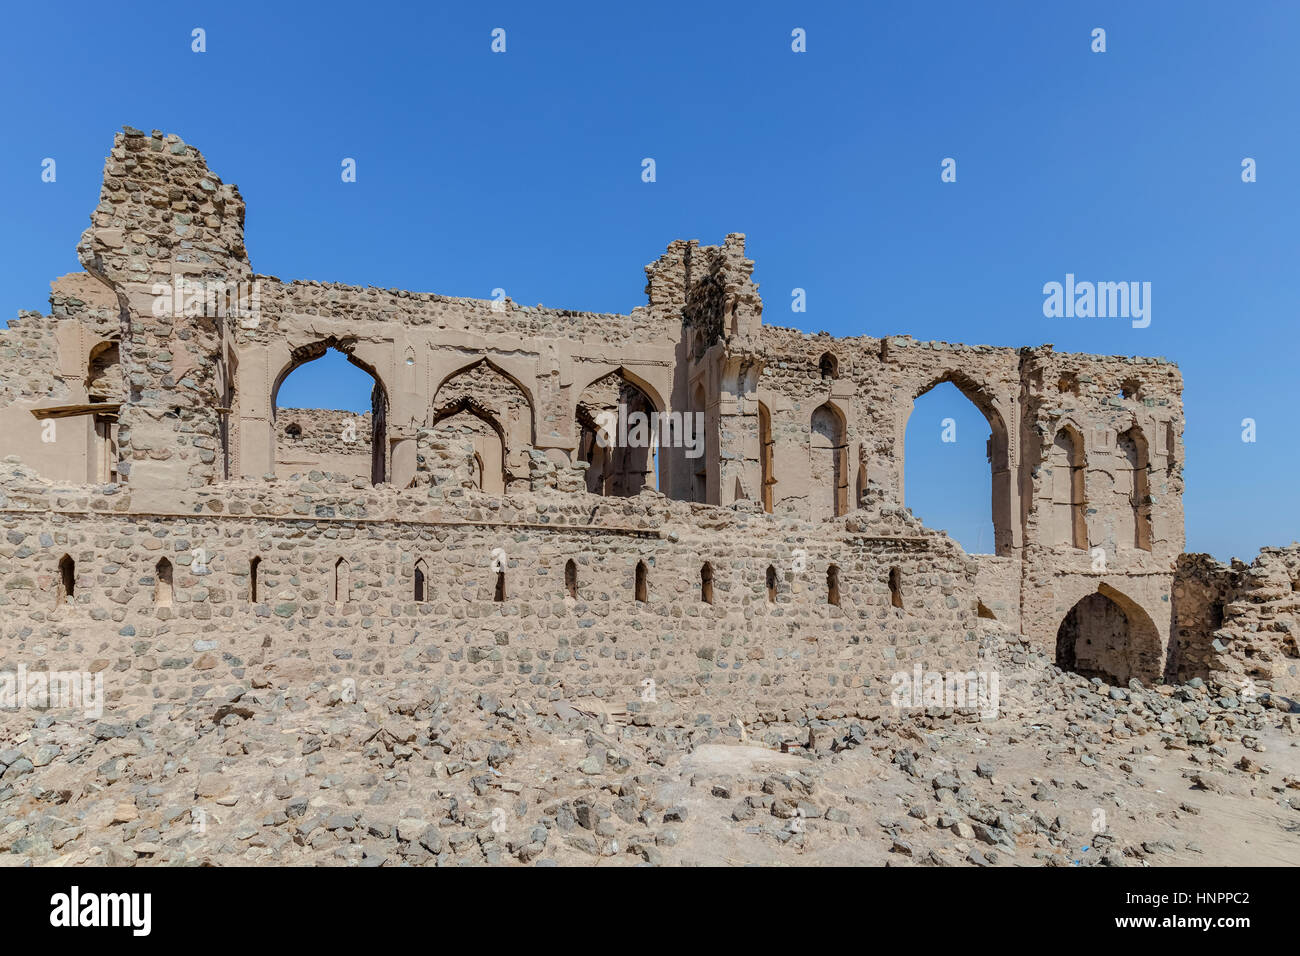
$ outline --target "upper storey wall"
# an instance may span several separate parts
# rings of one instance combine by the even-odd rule
[[[1171,558],[1182,549],[1182,379],[1177,367],[1162,359],[1058,353],[1050,346],[1023,349],[915,341],[911,337],[837,338],[763,326],[755,358],[763,365],[752,395],[771,418],[771,438],[777,442],[776,485],[782,487],[781,471],[801,475],[812,448],[810,423],[818,409],[830,407],[843,422],[847,482],[852,482],[854,504],[871,489],[889,501],[904,503],[905,431],[916,399],[940,382],[952,382],[981,412],[989,423],[993,494],[992,506],[998,554],[1012,553],[1029,541],[1088,553],[1100,546],[1113,558],[1129,549]],[[1063,429],[1077,445],[1079,536],[1057,542],[1062,490],[1059,446]],[[778,493],[775,504],[801,499],[797,486],[793,495]],[[1150,525],[1145,539],[1138,524]]]
[[[447,332],[489,337],[509,336],[519,345],[547,339],[629,346],[641,344],[658,345],[677,340],[679,326],[640,307],[627,314],[609,314],[520,305],[507,298],[495,301],[448,297],[441,295],[308,281],[283,282],[275,277],[259,275],[260,309],[257,325],[245,320],[234,327],[235,338],[241,343],[279,334],[290,334],[306,320],[325,318],[338,321],[361,332],[370,324],[380,325],[390,336],[395,326],[410,334],[438,335],[443,342]]]
[[[1174,553],[1181,547],[1181,383],[1176,367],[1160,360],[1095,356],[866,336],[840,339],[762,325],[762,305],[743,235],[731,234],[718,247],[678,240],[645,269],[648,304],[627,315],[609,315],[314,282],[287,282],[253,273],[243,243],[244,206],[237,189],[212,174],[197,151],[173,136],[128,130],[118,135],[106,165],[101,199],[78,251],[99,285],[95,295],[66,295],[51,321],[23,318],[9,361],[60,368],[53,378],[16,368],[9,382],[32,397],[78,401],[88,350],[59,329],[69,321],[93,348],[118,328],[121,341],[121,472],[133,485],[164,491],[274,471],[277,458],[275,407],[279,385],[292,370],[334,345],[376,378],[372,477],[404,487],[417,474],[418,434],[461,389],[457,383],[486,362],[500,387],[519,397],[510,422],[495,421],[509,478],[526,476],[533,452],[565,465],[579,454],[578,406],[584,391],[615,371],[656,410],[702,414],[705,422],[702,460],[674,446],[660,449],[661,490],[674,497],[726,505],[743,498],[763,501],[764,508],[819,519],[853,511],[870,491],[886,504],[904,505],[904,436],[915,399],[940,382],[951,381],[980,409],[990,424],[996,550],[1010,555],[1032,542],[1067,551]],[[463,411],[490,417],[489,400],[467,401]]]

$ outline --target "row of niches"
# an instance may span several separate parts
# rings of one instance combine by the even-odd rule
[[[152,579],[140,582],[145,586],[152,585],[154,606],[171,607],[176,603],[175,570],[171,559],[162,556],[154,565]],[[76,561],[66,553],[58,563],[56,605],[75,604],[79,593],[85,597],[85,588],[78,585]],[[350,562],[340,556],[332,566],[330,596],[336,605],[356,601]],[[426,604],[432,597],[432,581],[425,560],[417,559],[413,566],[410,584],[412,601]],[[254,606],[266,599],[261,556],[249,560],[246,601]],[[633,577],[633,600],[639,604],[649,603],[651,598],[650,569],[645,560],[638,560]],[[706,561],[700,567],[698,583],[698,600],[705,604],[714,605],[716,573],[712,563]],[[825,573],[825,604],[837,606],[841,603],[841,573],[838,565],[830,564]],[[564,567],[564,593],[566,601],[578,602],[580,585],[578,563],[570,558]],[[783,589],[780,574],[774,565],[767,565],[764,580],[767,603],[777,603]],[[891,607],[903,608],[902,576],[899,567],[891,567],[887,575]],[[493,603],[507,601],[509,572],[502,568],[493,572]]]

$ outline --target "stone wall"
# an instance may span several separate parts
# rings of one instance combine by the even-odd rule
[[[1250,565],[1238,560],[1227,566],[1201,553],[1181,556],[1173,587],[1175,602],[1176,664],[1174,676],[1181,680],[1216,674],[1245,688],[1248,682],[1259,692],[1270,689],[1291,696],[1300,696],[1300,545],[1294,544],[1284,548],[1265,548]]]
[[[368,412],[359,414],[341,410],[278,408],[276,427],[276,475],[286,477],[296,473],[306,474],[312,471],[324,471],[340,473],[350,478],[369,478],[371,471],[372,449],[372,415]]]
[[[812,708],[825,715],[878,714],[888,707],[889,677],[920,662],[925,669],[972,669],[977,662],[976,565],[945,538],[899,518],[891,535],[866,534],[856,519],[833,526],[772,528],[765,515],[669,501],[653,493],[621,501],[581,494],[491,497],[463,488],[435,504],[421,488],[395,496],[358,482],[238,483],[179,494],[172,514],[135,514],[130,491],[116,487],[71,494],[17,468],[0,497],[0,599],[7,659],[37,666],[104,669],[110,697],[176,699],[225,682],[255,679],[262,667],[308,667],[308,672],[344,676],[430,674],[533,699],[600,697],[637,709],[646,679],[656,684],[658,711],[766,721]],[[73,596],[59,599],[60,560],[76,561]],[[425,602],[415,601],[414,567],[420,561],[429,585]],[[647,601],[634,600],[637,562],[647,565]],[[712,567],[712,604],[700,598],[703,563]],[[173,567],[171,586],[159,594],[158,569],[164,559]],[[902,583],[903,608],[891,604],[890,569]],[[577,564],[576,597],[565,586],[565,564]],[[836,566],[838,604],[830,604],[826,575]],[[767,589],[767,566],[777,570],[774,601]],[[504,576],[502,599],[496,601],[498,566]]]

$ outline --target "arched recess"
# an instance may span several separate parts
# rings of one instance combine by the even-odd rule
[[[219,438],[221,449],[223,478],[229,479],[239,474],[241,465],[239,453],[239,439],[240,425],[238,381],[239,367],[238,354],[226,344],[219,356],[214,369],[214,387],[218,396]]]
[[[1011,555],[1014,551],[1016,538],[1013,528],[1015,485],[1006,423],[994,400],[979,382],[959,371],[948,371],[931,379],[913,394],[912,403],[902,421],[896,437],[895,458],[899,463],[900,501],[906,503],[905,459],[906,426],[911,417],[917,399],[944,383],[951,383],[982,415],[990,430],[986,451],[991,474],[991,513],[994,536],[994,550],[997,555]]]
[[[599,370],[596,374],[592,374],[583,384],[582,391],[574,393],[580,395],[597,382],[611,374],[617,373],[631,385],[640,390],[648,399],[652,407],[661,412],[665,411],[667,404],[664,396],[670,383],[665,381],[655,382],[653,371],[645,368],[638,368],[634,363],[630,365],[622,365],[612,368],[608,365],[598,366]],[[663,378],[662,369],[659,378]],[[577,382],[582,381],[581,376]]]
[[[853,511],[864,507],[864,499],[868,486],[868,476],[865,449],[859,444],[859,462],[854,487],[854,498],[852,504]]]
[[[273,462],[279,458],[279,444],[282,438],[277,420],[279,394],[284,381],[297,369],[324,356],[330,349],[341,353],[349,363],[365,372],[373,381],[370,397],[369,471],[372,484],[379,484],[387,480],[388,462],[387,414],[389,405],[387,388],[374,367],[354,354],[357,345],[356,338],[329,336],[311,343],[293,348],[289,360],[274,379],[271,391]],[[345,434],[342,427],[336,443],[334,435],[328,439],[329,447],[338,449],[341,455],[355,454],[353,447],[364,443],[360,435],[355,435],[355,427]]]
[[[656,419],[662,409],[656,406],[649,393],[631,379],[624,369],[620,368],[590,383],[582,392],[575,409],[579,434],[578,459],[589,463],[586,478],[588,492],[595,494],[623,497],[635,495],[644,487],[658,488],[657,461],[660,438]]]
[[[1110,684],[1123,685],[1135,677],[1147,685],[1159,681],[1163,672],[1163,657],[1159,632],[1154,622],[1141,606],[1111,586],[1102,583],[1097,591],[1080,599],[1064,617],[1057,631],[1056,663],[1061,668],[1089,678],[1097,677]]]
[[[844,416],[833,404],[825,403],[814,410],[811,418],[810,457],[810,483],[809,490],[812,506],[812,517],[814,521],[845,514],[848,510],[848,462],[847,429]]]
[[[457,434],[472,441],[480,470],[480,487],[485,493],[500,494],[509,490],[512,483],[518,481],[527,482],[529,473],[528,456],[534,441],[534,408],[530,394],[516,379],[485,357],[459,369],[444,379],[434,396],[428,423],[447,438]]]
[[[708,503],[711,478],[711,467],[706,442],[705,453],[693,459],[686,458],[690,479],[690,500],[701,503]],[[699,420],[706,421],[706,435],[708,411],[703,383],[697,384],[692,394],[691,410],[690,414],[702,416]]]
[[[1116,541],[1119,546],[1127,546],[1150,551],[1152,537],[1149,480],[1149,455],[1148,444],[1140,427],[1135,424],[1117,436],[1116,452],[1115,492],[1121,499],[1116,508]]]
[[[771,413],[767,405],[761,401],[758,402],[760,479],[761,500],[764,511],[772,514],[774,503],[776,478],[774,472],[775,443],[773,436]]]
[[[174,602],[174,588],[173,565],[168,558],[162,557],[155,566],[155,580],[154,605],[160,607],[171,607]]]
[[[124,376],[120,362],[120,351],[118,339],[108,339],[100,342],[94,346],[88,357],[86,387],[90,403],[123,401],[126,397]]]
[[[459,439],[470,443],[473,448],[473,476],[475,487],[486,494],[497,495],[504,494],[511,480],[506,468],[506,438],[503,428],[491,410],[484,407],[473,398],[464,395],[456,401],[437,410],[431,423],[436,434],[443,440]]]
[[[1049,462],[1051,469],[1051,511],[1045,537],[1047,544],[1085,549],[1090,545],[1086,519],[1086,455],[1083,435],[1074,425],[1067,423],[1058,429],[1049,454]]]
[[[88,359],[86,387],[89,404],[106,404],[126,401],[126,388],[120,358],[119,344],[116,339],[99,342],[91,351]],[[116,483],[118,476],[118,414],[115,409],[92,415],[91,423],[93,434],[88,462],[88,481],[95,483]]]

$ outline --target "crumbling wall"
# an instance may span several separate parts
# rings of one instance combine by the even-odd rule
[[[1239,690],[1260,693],[1270,690],[1293,698],[1300,695],[1300,547],[1295,544],[1282,548],[1265,548],[1249,566],[1238,560],[1227,566],[1203,554],[1185,555],[1179,559],[1174,585],[1175,605],[1175,628],[1178,656],[1174,676],[1179,680],[1213,673],[1238,684]]]
[[[219,444],[222,398],[216,386],[223,333],[220,315],[177,315],[171,293],[177,276],[196,282],[224,285],[247,280],[251,273],[243,238],[244,205],[237,189],[210,173],[201,154],[175,136],[156,131],[150,136],[129,127],[117,135],[106,165],[100,198],[77,250],[84,267],[113,290],[124,330],[120,356],[131,394],[121,413],[118,440],[121,457],[120,473],[138,484],[163,489],[210,482],[220,477]]]

